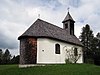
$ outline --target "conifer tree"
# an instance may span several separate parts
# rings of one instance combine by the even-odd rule
[[[3,54],[3,52],[1,48],[0,50],[0,64],[2,64]]]
[[[87,24],[86,26],[82,28],[82,32],[80,36],[81,41],[84,46],[83,53],[84,58],[84,62],[86,62],[86,58],[91,58],[92,54],[92,49],[91,48],[92,42],[94,37],[93,32],[90,28],[91,27]]]
[[[10,62],[11,56],[11,55],[8,49],[6,49],[5,53],[3,55],[3,62],[4,64],[8,64]]]

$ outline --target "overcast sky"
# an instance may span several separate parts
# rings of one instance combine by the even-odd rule
[[[75,21],[75,33],[77,37],[80,35],[82,27],[88,24],[90,25],[92,30],[94,31],[94,34],[97,34],[97,32],[100,32],[100,0],[0,0],[0,48],[4,49],[4,51],[7,47],[14,56],[15,53],[15,55],[19,54],[19,41],[17,40],[18,36],[19,36],[38,18],[38,14],[40,14],[40,19],[42,19],[46,21],[56,25],[60,27],[62,27],[62,22],[66,15],[68,11],[67,8],[70,7],[70,13]]]

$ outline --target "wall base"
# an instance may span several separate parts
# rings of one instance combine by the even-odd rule
[[[19,64],[19,68],[24,68],[36,66],[46,66],[43,64],[25,64],[23,65]]]

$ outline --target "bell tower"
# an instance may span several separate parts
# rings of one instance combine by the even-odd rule
[[[63,21],[62,20],[63,26],[63,28],[69,33],[67,34],[74,35],[74,24],[75,22],[71,16],[69,12],[69,10],[67,14],[67,15]]]

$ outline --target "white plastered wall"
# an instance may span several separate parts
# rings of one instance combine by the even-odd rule
[[[65,63],[66,52],[65,47],[67,48],[71,48],[74,47],[78,48],[79,49],[77,50],[82,52],[82,47],[73,45],[59,41],[54,40],[45,38],[38,38],[37,41],[37,64],[61,64]],[[55,54],[55,44],[58,44],[56,43],[60,44],[60,54]],[[78,63],[83,63],[83,55],[81,55],[81,56],[77,62]]]

